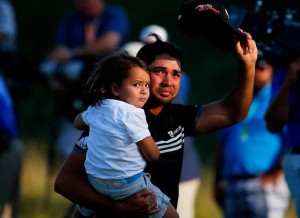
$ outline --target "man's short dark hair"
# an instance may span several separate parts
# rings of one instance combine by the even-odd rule
[[[156,33],[152,33],[148,35],[156,38],[155,42],[144,45],[138,52],[136,56],[141,59],[149,65],[154,61],[156,56],[163,54],[167,54],[174,58],[178,59],[179,60],[181,64],[181,68],[183,68],[184,60],[184,55],[182,50],[175,45],[171,43],[166,41],[162,41],[158,34],[154,34]]]

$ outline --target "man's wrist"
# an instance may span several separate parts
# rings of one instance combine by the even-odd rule
[[[111,206],[110,209],[111,212],[113,217],[125,217],[123,218],[127,217],[126,213],[123,211],[125,211],[123,207],[123,204],[121,202],[117,201],[113,201],[110,206]]]

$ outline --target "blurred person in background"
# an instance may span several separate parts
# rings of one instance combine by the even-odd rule
[[[6,0],[0,0],[0,48],[0,52],[1,58],[3,54],[4,55],[14,53],[16,50],[16,46],[17,28],[15,14],[14,9],[10,1]]]
[[[264,117],[265,112],[267,109],[271,95],[271,82],[273,75],[273,66],[262,59],[258,59],[256,67],[254,86],[254,96],[247,117],[242,121],[235,125],[220,131],[216,157],[216,165],[214,187],[214,194],[215,200],[220,207],[225,218],[284,218],[286,210],[289,204],[289,191],[282,171],[281,162],[284,150],[284,139],[282,134],[273,134],[268,131]]]
[[[179,186],[179,197],[178,201],[177,210],[181,218],[195,218],[195,201],[197,193],[201,183],[201,165],[200,156],[196,148],[195,139],[192,137],[185,137],[185,146],[183,154],[183,162],[181,176]],[[139,41],[133,41],[127,43],[122,47],[134,56],[142,46],[146,44],[154,42],[155,38],[153,37],[149,37],[149,34],[155,33],[161,36],[162,41],[168,41],[169,39],[167,30],[163,27],[159,25],[155,24],[151,24],[146,26],[141,29],[139,36]],[[173,101],[173,103],[186,104],[188,103],[189,92],[190,88],[190,79],[186,72],[182,72],[181,83],[178,95]]]
[[[46,60],[40,64],[40,72],[48,78],[53,92],[53,112],[52,135],[50,141],[48,159],[50,172],[53,171],[53,167],[55,163],[57,149],[62,154],[63,158],[71,152],[73,143],[77,140],[82,132],[74,128],[73,124],[73,120],[78,113],[85,109],[86,105],[81,95],[81,84],[89,75],[94,63],[103,56],[115,50],[121,46],[127,35],[128,31],[128,19],[127,14],[120,5],[107,4],[105,0],[75,0],[75,9],[66,14],[59,26],[56,38],[56,45],[54,49]]]
[[[292,196],[295,202],[296,212],[299,218],[300,216],[300,141],[300,71],[300,56],[298,55],[295,59],[291,60],[287,66],[276,70],[274,78],[272,82],[272,99],[265,117],[269,131],[274,133],[282,131],[284,129],[286,134],[288,151],[284,156],[283,163],[283,169],[286,180]]]
[[[16,110],[11,94],[8,88],[6,74],[9,74],[9,68],[6,64],[14,54],[16,50],[16,39],[17,29],[14,9],[10,2],[6,0],[0,0],[0,109],[0,184],[0,216],[13,217],[18,217],[19,213],[20,193],[20,178],[23,155],[23,145],[19,139],[18,124]]]
[[[20,140],[18,134],[19,134],[18,129],[17,118],[13,101],[7,88],[6,84],[2,75],[0,74],[0,141],[0,217],[5,214],[6,217],[16,218],[19,214],[20,194],[20,181],[21,169],[23,158],[23,145]]]
[[[15,11],[13,6],[9,0],[0,0],[0,69],[2,74],[5,78],[7,87],[14,102],[18,114],[19,112],[18,100],[21,98],[28,97],[31,93],[31,83],[35,82],[43,78],[39,75],[37,69],[36,62],[19,51],[17,44],[18,27],[17,22]]]
[[[15,12],[13,6],[9,0],[0,0],[0,69],[2,76],[5,76],[4,80],[6,80],[12,76],[12,63],[17,50],[17,46],[16,42],[17,36],[17,25],[16,21]]]

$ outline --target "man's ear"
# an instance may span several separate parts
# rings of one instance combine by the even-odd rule
[[[115,83],[114,82],[111,86],[111,91],[114,96],[119,96],[119,86]]]

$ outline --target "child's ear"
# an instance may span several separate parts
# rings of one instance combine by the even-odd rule
[[[119,88],[117,84],[115,83],[113,83],[111,87],[111,91],[114,96],[119,96]]]

